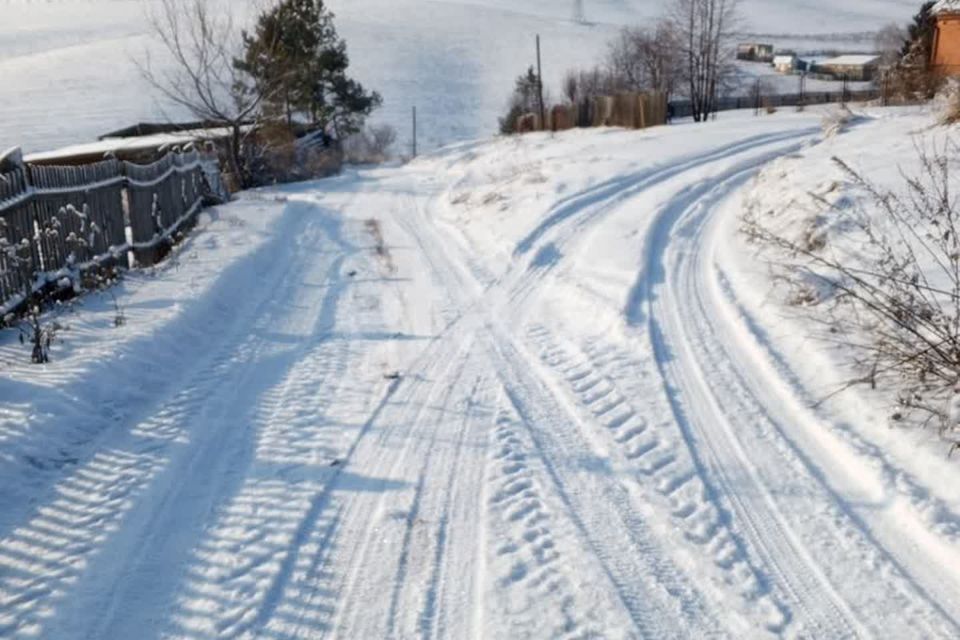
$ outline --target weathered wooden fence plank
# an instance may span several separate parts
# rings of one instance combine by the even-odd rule
[[[216,160],[204,157],[194,150],[186,153],[170,153],[151,165],[137,165],[113,159],[77,167],[28,166],[0,175],[0,309],[6,310],[31,294],[36,286],[66,270],[70,272],[109,259],[116,259],[133,250],[141,264],[150,264],[161,258],[165,249],[157,247],[188,223],[206,198],[224,199]]]

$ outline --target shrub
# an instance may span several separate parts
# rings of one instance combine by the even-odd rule
[[[847,386],[868,382],[873,388],[885,382],[896,391],[892,419],[899,423],[915,413],[950,430],[959,428],[947,409],[947,402],[960,377],[960,209],[951,194],[956,147],[950,144],[931,150],[919,149],[920,172],[906,176],[899,190],[880,186],[839,159],[834,159],[852,187],[862,194],[871,211],[844,200],[835,206],[820,198],[821,205],[830,208],[831,225],[849,235],[845,246],[829,246],[822,237],[811,243],[809,233],[795,237],[774,228],[753,211],[744,216],[744,231],[761,245],[779,250],[772,262],[781,278],[796,284],[790,298],[798,305],[816,307],[809,315],[825,332],[820,337],[849,349],[857,371]]]
[[[390,158],[391,150],[397,138],[397,130],[387,124],[373,127],[368,127],[348,137],[343,144],[344,161],[351,164],[371,164],[382,163]]]
[[[854,113],[845,105],[841,105],[825,112],[821,119],[821,127],[826,137],[832,137],[843,132],[846,128],[854,119]]]
[[[949,80],[943,87],[937,97],[939,104],[939,120],[942,125],[952,125],[960,122],[960,84],[955,80]]]

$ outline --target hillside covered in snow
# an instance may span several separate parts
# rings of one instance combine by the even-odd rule
[[[563,74],[567,69],[591,67],[600,61],[612,36],[623,26],[642,24],[661,12],[662,3],[652,0],[584,0],[585,24],[574,22],[573,1],[531,0],[521,3],[498,0],[329,0],[328,5],[337,13],[337,26],[348,42],[354,74],[365,84],[381,92],[386,100],[374,120],[397,126],[404,149],[409,136],[411,106],[417,105],[421,121],[421,147],[428,149],[450,142],[488,136],[494,132],[514,79],[535,61],[534,36],[539,33],[543,39],[544,81],[558,93]],[[26,151],[40,151],[84,141],[139,121],[182,120],[186,115],[159,101],[144,83],[133,61],[143,59],[150,46],[145,18],[152,0],[0,0],[0,147],[22,145]],[[820,0],[783,3],[743,0],[743,32],[797,49],[865,50],[874,46],[869,33],[892,21],[907,23],[919,6],[914,0],[857,0],[838,4]]]

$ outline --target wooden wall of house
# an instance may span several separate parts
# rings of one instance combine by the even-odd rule
[[[960,75],[960,15],[939,16],[934,45],[933,58],[932,62],[934,67],[942,73],[953,75]]]

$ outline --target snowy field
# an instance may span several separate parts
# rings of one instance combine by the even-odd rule
[[[409,134],[410,107],[417,105],[421,120],[421,148],[432,149],[449,142],[484,137],[493,133],[514,78],[534,61],[534,35],[540,33],[544,42],[544,79],[556,90],[566,69],[591,66],[601,59],[608,41],[622,25],[640,24],[657,14],[663,3],[653,0],[583,0],[588,25],[573,23],[573,1],[529,0],[522,3],[504,0],[330,0],[340,31],[347,38],[356,77],[383,94],[386,102],[375,119],[398,127],[405,150]],[[142,58],[149,45],[144,19],[150,0],[0,0],[0,147],[21,145],[29,152],[89,141],[107,132],[143,120],[153,121],[184,116],[157,102],[140,77],[133,60]],[[873,44],[862,35],[890,21],[907,22],[917,8],[915,0],[858,0],[840,4],[819,0],[785,3],[743,0],[744,30],[785,46],[860,50]]]
[[[643,131],[589,130],[460,144],[399,167],[358,171],[330,180],[244,194],[237,202],[206,212],[198,230],[162,268],[130,275],[116,293],[129,321],[116,329],[110,297],[90,296],[53,317],[64,327],[49,365],[37,369],[9,331],[0,342],[0,637],[8,638],[388,638],[957,638],[960,628],[960,473],[931,432],[890,429],[878,397],[851,392],[813,409],[836,365],[784,317],[751,251],[735,233],[745,201],[761,190],[787,202],[833,179],[824,159],[834,154],[871,171],[891,148],[901,156],[931,124],[931,115],[914,110],[872,111],[847,133],[824,140],[817,110],[760,117],[732,112],[708,126],[680,125]],[[794,167],[818,166],[808,179]]]

